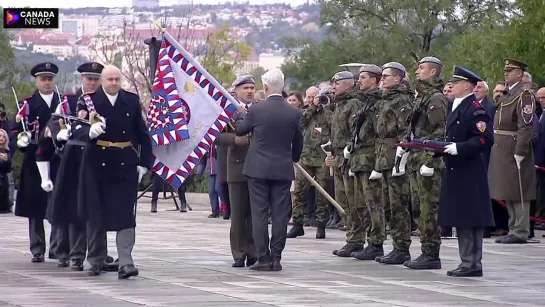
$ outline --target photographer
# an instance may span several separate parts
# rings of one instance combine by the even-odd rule
[[[300,161],[300,165],[304,168],[309,175],[315,177],[317,182],[322,186],[327,187],[327,180],[324,172],[323,163],[325,156],[320,146],[328,142],[330,138],[330,127],[331,111],[326,107],[331,100],[325,93],[321,96],[317,96],[302,112],[301,125],[303,130],[304,140],[304,145]],[[293,238],[304,235],[303,222],[308,192],[310,188],[310,184],[306,178],[301,174],[297,172],[294,190],[293,226],[287,235],[288,238]],[[317,229],[316,238],[321,239],[325,238],[325,228],[329,218],[329,213],[328,202],[320,193],[317,198],[316,219]]]
[[[12,132],[11,128],[12,124],[8,121],[5,106],[3,103],[0,103],[0,128],[7,132]],[[9,202],[11,208],[14,203],[14,180],[13,173],[11,170],[7,175],[8,180],[9,184]],[[9,139],[9,146],[12,150],[8,151],[9,159],[11,162],[15,152],[14,148],[16,148],[16,136],[12,137],[8,135]]]

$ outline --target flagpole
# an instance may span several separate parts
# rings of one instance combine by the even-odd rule
[[[207,70],[202,67],[196,60],[194,61],[186,58],[191,64],[201,72],[201,74],[205,76],[211,84],[215,86],[231,103],[238,107],[240,104],[235,98],[230,95],[230,93],[226,90],[209,74]],[[151,20],[154,26],[158,28],[164,36],[168,36],[172,44],[184,51],[189,55],[190,55],[188,51],[182,46],[159,24],[155,20]]]

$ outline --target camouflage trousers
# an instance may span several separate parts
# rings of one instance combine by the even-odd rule
[[[389,206],[390,217],[389,224],[394,248],[403,251],[407,251],[411,244],[411,219],[408,207],[410,198],[409,187],[409,179],[407,175],[405,175],[394,177],[391,170],[383,171],[382,198],[385,208]]]
[[[372,172],[358,172],[355,176],[356,180],[355,187],[356,204],[356,208],[358,216],[362,225],[362,231],[367,232],[367,242],[372,245],[382,245],[386,238],[384,208],[382,201],[381,188],[382,184],[382,180],[368,180]]]
[[[356,211],[355,205],[354,186],[354,177],[350,177],[347,169],[344,173],[342,168],[334,168],[335,201],[342,207],[345,212],[346,242],[350,244],[363,245],[365,242],[365,232]]]
[[[439,254],[441,242],[440,228],[438,225],[438,216],[440,192],[441,183],[442,169],[435,169],[433,175],[428,177],[420,175],[419,171],[409,173],[411,190],[415,195],[416,200],[419,204],[420,217],[418,223],[420,234],[421,247],[422,253],[424,253],[438,256]]]
[[[294,225],[303,225],[304,216],[307,203],[308,195],[311,185],[308,179],[305,178],[304,175],[297,171],[294,189],[294,202],[292,214]],[[330,213],[329,210],[329,203],[325,197],[318,191],[316,201],[316,221],[318,226],[325,226],[328,222]],[[311,176],[315,178],[316,182],[325,189],[329,184],[325,175],[323,167],[314,167],[305,165],[301,165],[304,170]]]

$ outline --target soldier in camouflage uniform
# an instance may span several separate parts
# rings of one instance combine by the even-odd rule
[[[302,114],[301,124],[304,131],[304,145],[301,157],[300,164],[307,172],[311,176],[324,188],[328,185],[327,179],[324,169],[324,160],[326,156],[320,145],[327,143],[330,138],[330,122],[332,113],[328,106],[319,103],[318,99],[314,99],[303,109]],[[294,190],[295,199],[292,216],[294,225],[287,234],[287,238],[293,238],[304,235],[303,222],[307,198],[310,188],[310,183],[299,171],[297,173]],[[321,239],[325,238],[325,227],[329,219],[329,203],[320,192],[317,196],[316,217],[317,227],[316,238]]]
[[[365,233],[363,229],[354,207],[354,177],[349,175],[349,169],[348,160],[344,158],[343,152],[345,148],[350,141],[351,135],[350,117],[360,109],[360,102],[358,98],[359,91],[354,86],[355,81],[353,74],[347,71],[343,71],[334,75],[332,79],[333,86],[333,90],[335,94],[335,109],[332,116],[331,125],[331,140],[334,158],[326,158],[326,166],[334,166],[335,199],[345,211],[346,239],[346,243],[341,249],[333,251],[333,254],[342,257],[350,257],[353,252],[361,251],[365,242]]]
[[[369,178],[371,180],[378,180],[383,179],[383,203],[390,206],[390,229],[392,236],[394,249],[388,255],[375,258],[377,262],[385,264],[402,264],[410,259],[409,249],[411,242],[411,218],[408,210],[409,198],[407,186],[408,179],[403,166],[398,169],[395,165],[396,150],[393,146],[403,140],[407,127],[407,119],[411,111],[414,94],[402,81],[406,74],[406,70],[400,63],[390,62],[382,66],[383,71],[381,80],[383,93],[381,102],[378,107],[378,114],[376,126],[377,138],[375,142],[376,154],[375,166]]]
[[[364,64],[359,70],[359,85],[362,92],[360,96],[361,106],[360,110],[352,116],[352,142],[349,146],[350,169],[355,175],[355,208],[361,224],[361,232],[367,233],[368,246],[364,250],[352,253],[352,257],[362,260],[372,260],[384,255],[383,243],[386,238],[385,230],[384,209],[381,196],[381,181],[369,179],[375,164],[376,115],[378,111],[377,107],[381,99],[381,92],[378,86],[382,73],[382,69],[376,65]]]
[[[414,269],[441,269],[441,262],[439,256],[441,241],[440,230],[437,222],[438,214],[442,170],[444,166],[442,158],[434,158],[432,152],[422,151],[412,151],[408,157],[407,168],[410,180],[411,190],[416,192],[416,199],[420,206],[419,228],[422,254],[416,259],[406,262],[405,266]],[[444,86],[443,82],[439,77],[441,72],[442,64],[439,59],[432,57],[425,57],[420,60],[416,71],[418,95],[415,100],[406,136],[407,140],[413,139],[411,137],[438,141],[444,139],[446,118],[448,101],[442,92]],[[405,150],[398,148],[398,154],[402,154]]]

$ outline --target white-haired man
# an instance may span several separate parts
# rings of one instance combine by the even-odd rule
[[[267,98],[264,103],[252,105],[246,114],[242,105],[239,109],[239,113],[235,114],[235,128],[237,136],[243,136],[252,132],[248,153],[244,164],[243,173],[248,179],[252,217],[252,230],[258,258],[258,262],[249,268],[253,270],[264,271],[279,271],[283,268],[280,263],[282,252],[285,246],[287,230],[291,208],[291,198],[290,189],[291,183],[295,178],[292,162],[298,162],[301,155],[303,144],[302,132],[300,126],[301,112],[288,104],[282,96],[284,84],[284,74],[279,70],[275,69],[267,72],[261,78]],[[272,236],[269,243],[268,222],[270,213],[272,222]]]

